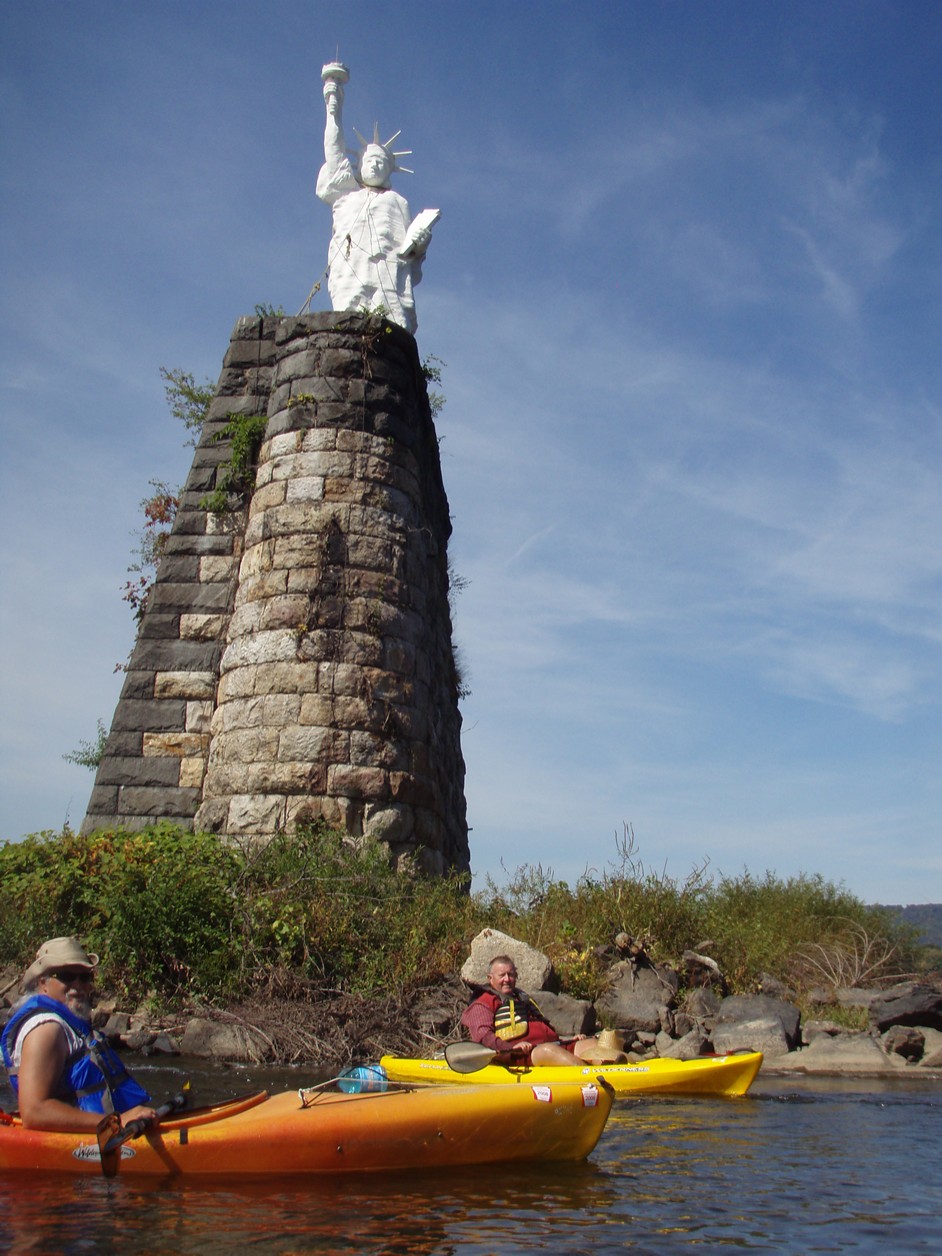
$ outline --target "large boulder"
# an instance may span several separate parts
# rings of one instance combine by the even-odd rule
[[[596,1011],[592,1003],[574,998],[565,994],[557,994],[547,990],[542,990],[535,999],[540,1010],[561,1037],[571,1037],[581,1034],[589,1035],[595,1032],[596,1024]]]
[[[656,1034],[670,1025],[669,1009],[674,1005],[678,986],[677,973],[665,966],[637,966],[628,960],[614,964],[608,973],[606,988],[596,1002],[596,1010],[601,1019],[625,1031],[636,1034],[640,1032]]]
[[[768,1058],[788,1054],[790,1047],[781,1021],[776,1015],[715,1025],[711,1036],[714,1053],[724,1055],[742,1051],[760,1051]]]
[[[516,968],[519,987],[530,994],[544,990],[550,982],[552,975],[552,963],[545,954],[498,930],[485,928],[472,940],[470,953],[461,970],[461,979],[470,986],[483,987],[488,986],[488,968],[491,960],[499,955],[506,954],[512,959]]]
[[[863,1074],[875,1074],[895,1072],[908,1067],[900,1056],[888,1056],[867,1032],[832,1036],[824,1034],[816,1038],[809,1046],[776,1059],[774,1063],[775,1070],[830,1074],[852,1073]]]
[[[920,1068],[942,1069],[942,1031],[926,1027],[922,1032],[925,1040],[923,1055],[919,1062]]]
[[[778,1054],[782,1050],[792,1050],[801,1045],[800,1011],[796,1006],[784,1000],[763,995],[745,995],[726,998],[721,1003],[714,1021],[713,1036],[714,1050],[720,1053],[749,1048],[751,1043],[742,1040],[745,1026],[749,1026],[749,1032],[757,1043],[760,1038],[768,1043],[768,1048],[756,1045],[751,1048]],[[778,1045],[783,1039],[784,1047]]]
[[[718,994],[708,987],[702,987],[688,990],[682,1005],[682,1012],[696,1022],[707,1021],[711,1023],[718,1013],[723,999]]]
[[[912,1026],[898,1025],[893,1025],[882,1036],[881,1040],[884,1051],[888,1054],[896,1054],[911,1062],[919,1061],[925,1052],[925,1036],[922,1030]]]
[[[658,1042],[659,1054],[662,1058],[675,1059],[682,1061],[688,1061],[696,1058],[702,1054],[708,1041],[704,1033],[698,1028],[694,1028],[679,1039],[668,1042]]]
[[[200,1017],[190,1020],[179,1047],[184,1054],[198,1057],[241,1062],[259,1062],[265,1058],[265,1042],[261,1035],[253,1032],[249,1027],[233,1023],[216,1021]]]
[[[906,981],[884,991],[871,1002],[869,1010],[871,1025],[882,1033],[894,1025],[926,1027],[942,1029],[942,983]]]

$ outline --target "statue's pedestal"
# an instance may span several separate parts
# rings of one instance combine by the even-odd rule
[[[155,587],[149,599],[83,829],[120,825],[136,829],[161,817],[251,841],[320,818],[356,836],[367,834],[387,842],[396,858],[421,853],[422,865],[435,872],[469,867],[456,674],[452,650],[446,550],[450,523],[426,389],[412,336],[392,325],[357,314],[331,313],[295,318],[242,319],[237,324]],[[214,516],[199,507],[228,457],[227,445],[211,440],[233,413],[268,415],[254,491],[240,512]]]

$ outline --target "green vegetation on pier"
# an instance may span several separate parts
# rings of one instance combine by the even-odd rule
[[[813,987],[874,983],[924,970],[939,959],[935,948],[919,947],[913,930],[891,911],[866,906],[847,891],[812,875],[782,880],[772,874],[711,877],[704,865],[681,881],[643,867],[630,828],[616,843],[616,860],[601,871],[588,870],[573,887],[538,866],[519,867],[502,886],[489,879],[482,890],[469,894],[466,880],[417,878],[391,869],[384,848],[319,827],[243,850],[211,834],[193,834],[164,823],[140,831],[46,832],[0,846],[0,964],[26,964],[43,938],[73,932],[102,956],[102,982],[117,993],[167,1004],[194,997],[213,1003],[270,993],[308,999],[320,993],[374,995],[426,987],[460,968],[472,937],[484,926],[502,930],[548,953],[568,994],[591,999],[598,995],[607,961],[603,953],[618,933],[629,933],[653,960],[681,964],[684,951],[708,948],[735,991],[755,990],[770,977],[786,983],[800,998]]]

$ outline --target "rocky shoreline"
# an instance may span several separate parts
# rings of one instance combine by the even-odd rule
[[[98,1009],[98,1023],[118,1048],[145,1055],[162,1054],[252,1064],[303,1064],[326,1070],[377,1059],[383,1054],[428,1056],[461,1037],[460,1018],[472,991],[484,984],[487,962],[499,952],[513,957],[522,988],[529,991],[561,1035],[590,1034],[603,1025],[619,1030],[629,1061],[660,1057],[683,1060],[755,1049],[764,1052],[764,1073],[942,1079],[942,981],[936,977],[898,982],[895,986],[819,991],[812,998],[821,1007],[858,1010],[858,1020],[868,1020],[865,1029],[850,1030],[830,1019],[804,1019],[787,989],[769,979],[755,995],[729,995],[717,964],[701,952],[686,952],[683,977],[671,966],[653,964],[631,938],[619,937],[613,949],[605,992],[594,1004],[560,993],[549,957],[508,935],[486,928],[475,938],[461,974],[405,998],[364,999],[313,992],[306,1002],[270,995],[225,1011],[196,1006],[175,1017],[153,1017],[144,1009],[127,1013],[106,1001]]]
[[[327,1071],[377,1059],[383,1054],[428,1056],[461,1037],[460,1016],[474,989],[484,984],[487,965],[494,954],[507,953],[516,963],[520,985],[531,994],[561,1035],[588,1034],[603,1026],[618,1029],[630,1061],[663,1057],[683,1060],[747,1050],[763,1051],[765,1074],[942,1078],[942,979],[905,980],[887,988],[821,990],[812,997],[820,1007],[858,1009],[857,1020],[866,1019],[866,1028],[850,1030],[830,1019],[805,1019],[786,989],[770,979],[756,995],[729,995],[719,966],[702,952],[685,953],[683,978],[673,966],[653,963],[623,934],[612,949],[604,994],[594,1004],[560,992],[549,957],[516,939],[489,929],[476,936],[460,975],[405,998],[370,999],[312,991],[306,1000],[279,998],[276,993],[227,1009],[193,1006],[172,1017],[155,1015],[145,1007],[128,1012],[104,998],[96,1011],[96,1023],[116,1047],[133,1054],[179,1056],[233,1063],[296,1064]],[[4,1021],[14,997],[8,989],[0,1017]]]

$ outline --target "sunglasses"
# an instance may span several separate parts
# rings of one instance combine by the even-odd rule
[[[82,981],[87,982],[94,982],[94,973],[83,970],[54,970],[47,974],[63,984],[67,985]]]

